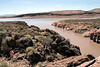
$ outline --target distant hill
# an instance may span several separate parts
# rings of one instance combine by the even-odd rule
[[[90,10],[90,11],[76,10],[69,10],[55,11],[48,12],[34,13],[24,14],[12,16],[9,17],[28,17],[26,18],[35,17],[76,17],[74,18],[79,17],[85,17],[83,18],[92,17],[100,17],[100,8],[98,8],[96,9]],[[5,17],[4,16],[4,18],[5,18]]]
[[[95,9],[89,11],[91,12],[99,12],[100,14],[100,8]]]
[[[61,11],[53,11],[50,13],[57,14],[73,14],[84,13],[86,11],[78,10],[65,10]]]
[[[16,14],[3,14],[5,15],[0,15],[0,17],[10,16],[14,16]]]

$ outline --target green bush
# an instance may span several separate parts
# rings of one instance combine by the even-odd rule
[[[46,45],[50,45],[51,44],[53,40],[49,37],[41,36],[37,36],[35,37],[41,44]]]
[[[30,32],[25,32],[26,35],[34,36],[34,34]]]
[[[34,51],[34,48],[32,47],[27,47],[26,50],[27,55],[32,55]]]
[[[13,38],[12,37],[8,37],[8,35],[5,39],[8,41],[9,41]]]
[[[15,40],[20,38],[22,36],[18,33],[15,33],[14,36]]]
[[[36,45],[40,46],[43,45],[39,42],[37,42]]]
[[[41,67],[45,67],[49,62],[50,61],[45,61],[43,62],[38,62],[36,66]]]
[[[61,54],[57,53],[56,57],[57,55],[57,60],[61,60],[63,58]]]
[[[32,38],[32,36],[28,34],[26,34],[25,37],[30,38]]]
[[[51,34],[47,32],[42,32],[41,34],[45,36],[50,36]]]

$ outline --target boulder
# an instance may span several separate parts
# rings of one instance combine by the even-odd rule
[[[88,55],[74,56],[61,60],[56,61],[52,62],[49,63],[49,65],[48,63],[46,67],[75,67],[82,64],[83,63],[87,61],[89,61],[95,58],[93,56],[88,54]]]
[[[84,62],[84,63],[76,67],[100,67],[100,56],[98,57],[97,58],[92,60],[88,62]]]
[[[82,36],[86,37],[90,37],[90,34],[94,32],[92,31],[88,31],[82,34],[84,35]]]
[[[77,29],[73,32],[76,33],[82,34],[88,30],[89,29]]]

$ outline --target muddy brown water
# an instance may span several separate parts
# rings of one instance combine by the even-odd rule
[[[71,43],[80,47],[82,54],[88,54],[89,53],[95,56],[95,57],[100,56],[100,44],[98,44],[94,42],[88,38],[85,38],[81,36],[83,35],[76,34],[70,31],[63,30],[63,29],[52,26],[51,23],[57,20],[72,19],[81,19],[79,18],[30,18],[32,19],[24,18],[6,18],[4,19],[0,19],[0,21],[24,21],[29,25],[35,25],[42,29],[46,29],[47,28],[55,31],[59,33],[59,34],[67,39],[71,39],[70,40]],[[83,19],[85,19],[84,17]]]

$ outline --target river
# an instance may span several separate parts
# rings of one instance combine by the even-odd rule
[[[74,18],[30,18],[32,19],[28,18],[6,18],[4,19],[0,19],[0,21],[24,21],[29,25],[33,25],[37,26],[42,29],[46,29],[47,28],[55,31],[59,33],[59,34],[67,39],[69,39],[71,43],[80,47],[82,54],[89,54],[87,53],[94,55],[95,57],[100,56],[100,51],[99,53],[100,49],[100,44],[98,44],[92,41],[88,38],[85,38],[78,34],[76,34],[70,31],[63,30],[63,29],[52,26],[51,23],[57,20],[72,19]]]

